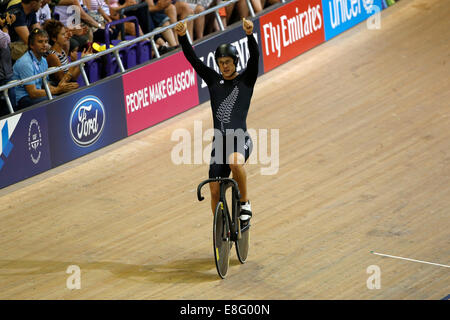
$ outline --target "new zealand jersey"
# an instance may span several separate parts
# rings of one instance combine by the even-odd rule
[[[195,70],[208,86],[211,102],[214,124],[214,128],[221,131],[222,135],[227,135],[227,129],[247,131],[246,121],[252,95],[258,72],[259,50],[255,39],[253,35],[247,35],[250,56],[247,64],[247,68],[240,74],[231,80],[226,80],[214,70],[205,65],[196,55],[186,36],[178,37],[185,56]]]

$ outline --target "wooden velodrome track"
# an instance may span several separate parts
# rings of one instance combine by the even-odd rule
[[[196,201],[196,185],[207,176],[208,164],[176,165],[171,161],[171,151],[177,143],[170,138],[175,129],[186,128],[193,135],[194,121],[201,121],[204,130],[212,125],[210,107],[207,103],[90,155],[0,191],[0,298],[5,299],[441,299],[450,293],[450,268],[374,255],[370,251],[450,266],[450,63],[449,58],[450,10],[447,2],[438,0],[404,0],[382,12],[381,30],[368,30],[365,22],[258,79],[248,119],[248,128],[279,130],[279,171],[273,175],[261,175],[261,168],[269,166],[261,163],[247,166],[250,196],[254,213],[249,260],[245,265],[238,264],[233,246],[231,265],[227,279],[221,281],[216,273],[212,250],[212,223],[208,192],[205,202]],[[78,265],[81,271],[81,289],[69,290],[66,286],[69,265]],[[377,265],[381,272],[381,288],[369,290],[367,267]]]

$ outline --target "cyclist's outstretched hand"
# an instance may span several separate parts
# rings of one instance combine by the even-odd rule
[[[174,29],[175,29],[176,32],[178,36],[184,36],[186,33],[186,23],[180,22],[178,22]]]
[[[247,35],[251,35],[253,31],[253,22],[249,20],[245,19],[245,16],[243,19],[243,28]]]

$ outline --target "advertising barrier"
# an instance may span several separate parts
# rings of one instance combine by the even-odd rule
[[[229,43],[235,46],[239,55],[239,59],[237,68],[237,72],[239,72],[246,68],[247,62],[249,58],[249,52],[248,48],[247,37],[240,23],[235,27],[231,28],[224,32],[204,42],[194,46],[194,50],[197,56],[209,67],[219,72],[219,69],[215,61],[214,54],[218,46],[225,43]],[[210,99],[209,92],[206,84],[197,74],[199,86],[198,92],[199,98],[199,103],[202,103]],[[263,62],[261,54],[261,49],[259,31],[259,20],[254,20],[254,36],[260,49],[259,70],[258,76],[264,73]]]
[[[365,20],[374,14],[380,12],[382,9],[382,0],[322,0],[323,6],[323,11],[325,26],[325,36],[327,41],[348,29]]]
[[[100,84],[89,87],[84,90],[68,96],[58,101],[51,102],[46,106],[47,108],[52,165],[54,167],[82,156],[119,140],[127,136],[124,107],[123,102],[123,90],[121,78],[116,78]]]
[[[285,5],[261,17],[260,18],[260,30],[262,42],[262,48],[264,64],[264,71],[266,72],[288,61],[302,53],[324,42],[325,38],[325,31],[323,20],[321,0],[312,0],[308,1],[296,0]]]
[[[1,137],[0,152],[0,188],[7,186],[35,175],[51,168],[51,163],[50,152],[47,128],[47,121],[45,107],[41,107],[20,114],[14,115],[6,119],[0,121],[0,133]]]
[[[128,135],[131,135],[169,118],[193,107],[199,104],[196,73],[192,67],[184,57],[181,51],[157,62],[122,75],[124,92],[122,99],[124,102],[124,111],[126,115]]]

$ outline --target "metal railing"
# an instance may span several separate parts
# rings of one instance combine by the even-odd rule
[[[125,72],[119,53],[120,50],[124,48],[132,45],[141,41],[148,40],[152,41],[152,47],[155,52],[155,55],[158,59],[160,56],[154,41],[154,36],[164,32],[175,27],[178,22],[186,22],[194,20],[201,16],[214,13],[219,25],[221,31],[225,30],[218,10],[240,0],[228,0],[221,3],[200,13],[191,16],[164,27],[157,28],[148,33],[130,40],[123,41],[112,48],[87,56],[83,57],[78,60],[59,67],[53,67],[42,73],[20,80],[13,80],[0,87],[8,106],[10,113],[15,113],[8,95],[8,89],[24,84],[37,79],[42,79],[44,88],[45,91],[49,100],[54,100],[47,80],[47,76],[66,69],[77,66],[80,66],[81,74],[85,82],[86,86],[90,85],[88,78],[84,69],[85,64],[89,61],[93,60],[105,55],[112,53],[115,57],[121,72]],[[246,0],[251,16],[255,18],[255,14],[250,0]],[[186,32],[189,41],[192,45],[192,41],[189,35],[189,32]],[[283,4],[286,0],[282,0]]]

